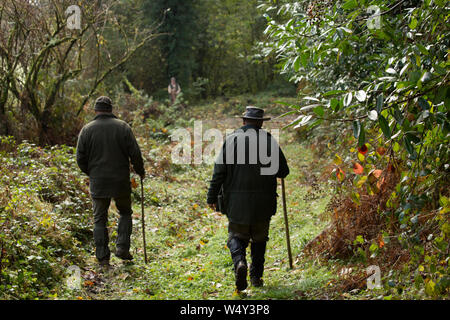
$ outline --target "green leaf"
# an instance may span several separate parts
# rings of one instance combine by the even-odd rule
[[[434,296],[435,294],[435,284],[432,279],[426,279],[429,281],[426,281],[425,286],[425,293],[429,295],[430,296]]]
[[[424,283],[422,276],[418,273],[417,273],[414,279],[415,281],[414,280],[414,284],[416,288],[416,289],[420,289],[422,284]]]
[[[356,192],[352,192],[351,195],[351,197],[354,203],[357,203],[355,204],[360,205],[360,194]],[[358,241],[359,243],[359,240]]]
[[[285,113],[284,113],[277,117],[277,118],[281,118],[289,115],[296,114],[297,112],[296,110],[292,110],[290,111],[289,111]]]
[[[335,98],[332,98],[330,101],[330,106],[332,110],[336,112],[337,111],[339,110],[339,100]]]
[[[369,178],[366,176],[362,176],[355,184],[355,185],[357,188],[361,188],[367,180]]]
[[[294,61],[293,66],[295,72],[298,72],[300,68],[300,58],[301,57],[297,56]]]
[[[354,120],[353,123],[353,134],[356,140],[357,138],[358,140],[360,133],[361,129],[361,125],[359,120]]]
[[[400,150],[400,146],[398,142],[395,142],[393,146],[393,151],[395,152],[399,152]]]
[[[418,24],[418,20],[417,19],[413,17],[410,22],[409,25],[410,29],[414,30],[414,28],[415,30]]]
[[[384,135],[387,139],[390,139],[391,137],[391,131],[388,122],[384,116],[380,114],[378,118],[379,124],[382,131]]]
[[[334,163],[338,166],[342,164],[343,162],[341,157],[337,154],[335,154]]]
[[[306,116],[302,115],[301,118],[299,116],[298,120],[299,120],[297,124],[294,126],[294,130],[295,129],[299,128],[305,125],[310,121],[313,116],[312,115],[308,115]]]
[[[394,117],[397,122],[401,125],[404,119],[403,115],[402,113],[396,105],[395,104],[394,111]]]
[[[403,138],[403,140],[405,147],[407,151],[410,155],[411,159],[413,159],[413,160],[417,158],[417,154],[415,150],[415,149],[411,143],[411,141],[408,136],[408,135],[405,134]]]
[[[362,235],[358,235],[353,242],[353,244],[362,244],[364,243],[364,239]]]
[[[284,105],[298,110],[302,107],[301,106],[286,102],[282,101],[274,101],[275,104],[279,104]]]
[[[300,60],[302,65],[304,66],[302,67],[307,67],[308,62],[309,58],[309,53],[307,52],[302,52],[300,56]]]
[[[338,28],[341,29],[347,33],[352,33],[354,32],[350,29],[345,27],[343,27]]]
[[[344,97],[344,107],[348,107],[351,104],[353,96],[352,92],[348,92]]]
[[[422,44],[418,43],[416,45],[420,52],[425,55],[429,55],[429,52]]]
[[[372,243],[370,247],[369,246],[369,251],[372,253],[376,251],[378,249],[378,245],[376,243]]]
[[[358,147],[362,147],[365,143],[366,142],[365,133],[364,125],[362,124],[361,123],[360,135],[359,133],[358,142]]]
[[[426,83],[432,79],[432,75],[431,73],[427,71],[427,72],[424,73],[420,80],[422,83]]]
[[[346,92],[345,90],[333,90],[329,91],[321,95],[324,97],[340,94]]]
[[[350,10],[356,8],[358,4],[356,0],[347,0],[342,6],[342,8],[346,10]]]
[[[315,127],[321,124],[324,121],[321,119],[315,119],[312,123],[311,122],[307,128],[307,130],[310,130]]]
[[[324,115],[324,110],[322,106],[319,106],[313,109],[314,113],[316,113],[319,117],[323,117]]]
[[[376,110],[380,115],[382,110],[383,104],[383,94],[379,94],[376,99]]]
[[[365,161],[365,157],[362,153],[358,152],[357,155],[357,157],[360,162],[364,162]]]

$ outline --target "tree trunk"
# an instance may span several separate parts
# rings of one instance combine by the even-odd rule
[[[0,135],[9,135],[9,129],[8,120],[6,114],[6,107],[5,109],[7,98],[7,93],[8,93],[7,89],[1,93],[0,98]]]

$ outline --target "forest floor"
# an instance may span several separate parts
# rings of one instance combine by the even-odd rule
[[[131,252],[134,256],[134,261],[125,263],[112,254],[111,267],[107,269],[100,268],[95,258],[92,235],[92,206],[88,189],[88,179],[77,167],[74,148],[65,145],[42,148],[27,141],[15,142],[13,137],[0,137],[0,191],[0,253],[0,299],[77,299],[81,300],[114,299],[398,299],[426,299],[439,297],[433,287],[445,271],[447,259],[430,260],[430,273],[422,260],[399,262],[401,255],[383,255],[380,288],[368,290],[366,268],[379,262],[356,251],[340,259],[318,257],[320,248],[307,245],[332,224],[335,214],[334,205],[341,199],[330,181],[334,155],[339,147],[315,137],[306,139],[296,130],[282,129],[292,118],[276,118],[287,109],[278,100],[294,103],[295,98],[278,97],[269,93],[222,98],[196,105],[183,104],[168,108],[162,105],[150,118],[144,119],[144,110],[118,110],[118,116],[131,123],[144,157],[147,176],[144,182],[145,223],[148,263],[144,263],[139,178],[132,176],[133,228]],[[281,197],[278,198],[278,209],[271,222],[264,274],[264,287],[258,288],[250,287],[239,294],[235,293],[234,277],[231,257],[227,246],[227,217],[206,207],[206,195],[213,168],[213,163],[177,164],[171,160],[178,143],[170,138],[178,128],[186,128],[192,136],[201,125],[202,132],[215,127],[223,133],[240,127],[242,120],[237,117],[244,111],[247,104],[261,106],[274,118],[263,126],[273,134],[279,129],[279,142],[286,156],[291,171],[286,180],[286,189],[290,236],[294,265],[292,271],[289,266]],[[109,222],[110,248],[114,253],[118,215],[114,202],[110,207]],[[203,141],[203,148],[209,147],[210,141]],[[305,246],[312,249],[312,254],[305,252]],[[397,254],[397,247],[392,247],[391,252]]]
[[[280,130],[280,144],[288,160],[291,172],[286,181],[287,204],[294,268],[289,270],[281,196],[278,202],[277,214],[272,218],[267,249],[264,277],[265,285],[261,288],[250,287],[240,294],[235,294],[232,261],[226,245],[227,237],[227,217],[206,207],[206,194],[209,180],[212,174],[212,164],[178,166],[167,174],[156,174],[161,167],[168,166],[167,162],[174,144],[148,145],[145,137],[136,134],[144,154],[150,157],[159,157],[154,174],[145,179],[144,185],[146,202],[145,217],[148,263],[144,264],[139,187],[134,190],[132,251],[134,261],[126,264],[112,254],[110,269],[101,269],[92,254],[82,272],[83,284],[81,290],[64,291],[62,298],[75,299],[291,299],[329,299],[327,288],[332,288],[342,267],[341,263],[315,259],[303,254],[303,247],[326,227],[328,219],[325,209],[333,193],[327,183],[319,180],[321,159],[315,159],[311,150],[298,142],[293,133],[288,130]],[[235,129],[241,126],[241,120],[233,116],[214,112],[215,105],[194,107],[187,112],[203,122],[203,130],[216,127],[223,132],[227,129]],[[118,213],[113,204],[109,218],[111,238],[115,237]],[[289,119],[274,119],[266,124],[266,130],[281,129]],[[348,292],[340,298],[352,298]],[[146,170],[152,172],[152,167]]]
[[[265,124],[265,130],[279,129],[279,142],[288,160],[290,174],[286,179],[286,192],[291,244],[294,263],[292,271],[289,267],[280,185],[277,214],[272,217],[266,256],[263,288],[250,287],[239,294],[235,293],[234,276],[231,257],[227,246],[227,218],[223,215],[213,211],[206,206],[206,195],[213,168],[211,163],[180,165],[172,164],[171,153],[177,142],[171,142],[169,136],[173,130],[152,127],[154,122],[133,123],[133,129],[146,160],[147,177],[144,182],[145,204],[145,223],[148,263],[144,263],[140,199],[140,185],[137,177],[132,194],[134,202],[133,209],[133,230],[131,251],[134,256],[133,262],[124,262],[112,254],[111,267],[107,269],[99,267],[96,261],[93,248],[80,265],[82,281],[80,289],[69,289],[64,282],[56,290],[55,298],[87,300],[96,299],[318,299],[392,299],[391,288],[368,290],[364,284],[365,266],[353,260],[323,259],[306,254],[302,249],[329,225],[330,217],[327,208],[335,193],[328,181],[329,176],[325,169],[331,161],[312,151],[316,148],[301,140],[294,130],[281,130],[292,118],[275,118]],[[242,120],[236,117],[242,110],[226,107],[232,105],[234,101],[219,101],[188,107],[181,112],[186,119],[186,128],[192,133],[200,120],[203,132],[214,127],[224,133],[240,127]],[[240,96],[241,102],[260,105],[272,116],[284,113],[283,106],[275,102],[281,98],[267,97],[255,101]],[[112,203],[109,216],[110,248],[114,252],[118,213],[116,207]],[[397,298],[414,298],[406,295]],[[361,278],[356,286],[355,278]]]

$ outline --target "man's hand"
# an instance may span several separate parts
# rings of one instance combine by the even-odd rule
[[[208,207],[217,212],[217,205],[214,203],[210,204],[208,204]]]

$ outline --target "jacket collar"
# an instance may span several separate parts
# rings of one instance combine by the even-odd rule
[[[249,124],[242,126],[240,129],[244,131],[247,131],[249,129],[253,129],[257,131],[262,128],[259,128],[256,126],[252,124]]]
[[[104,114],[99,114],[94,117],[94,120],[100,119],[113,118],[118,118],[112,113],[102,113]]]

